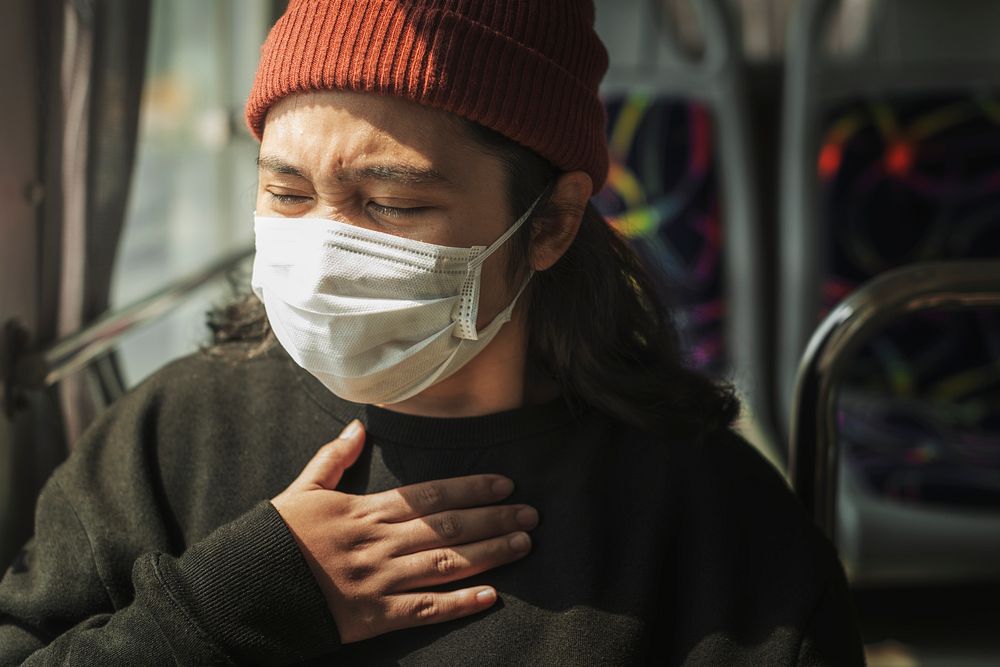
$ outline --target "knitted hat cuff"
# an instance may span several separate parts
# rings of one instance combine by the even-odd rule
[[[260,140],[268,110],[278,100],[290,94],[315,90],[345,90],[394,96],[452,113],[483,125],[531,149],[564,171],[583,170],[592,177],[595,193],[606,180],[608,165],[604,109],[597,95],[597,86],[607,66],[607,54],[592,27],[592,6],[588,0],[480,1],[476,16],[444,8],[456,2],[385,0],[294,0],[268,36],[246,110],[247,124]],[[544,25],[561,19],[563,35],[547,38],[544,31],[560,30],[560,25]],[[575,5],[559,15],[551,5]]]

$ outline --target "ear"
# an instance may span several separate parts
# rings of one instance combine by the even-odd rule
[[[552,267],[563,255],[576,237],[587,204],[592,192],[593,185],[590,176],[583,171],[566,172],[556,180],[550,200],[550,206],[554,214],[544,220],[544,224],[533,228],[529,262],[535,271],[543,271]]]

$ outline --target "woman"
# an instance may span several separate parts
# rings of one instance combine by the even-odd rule
[[[729,429],[738,407],[729,392],[684,369],[673,332],[637,259],[587,202],[607,176],[604,118],[596,91],[608,59],[594,32],[591,1],[294,0],[267,40],[246,116],[261,142],[253,296],[214,321],[219,346],[166,367],[105,414],[48,484],[38,503],[35,539],[0,585],[0,652],[4,663],[205,664],[211,663],[422,664],[861,664],[843,573],[831,547],[814,529],[777,474]]]

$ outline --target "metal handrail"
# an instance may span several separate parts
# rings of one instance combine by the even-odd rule
[[[81,369],[117,345],[123,337],[158,320],[176,308],[193,292],[227,273],[252,256],[255,250],[251,247],[228,254],[204,268],[125,308],[106,314],[76,333],[64,338],[45,350],[28,354],[17,360],[13,370],[13,386],[20,389],[38,389],[52,386]]]
[[[866,283],[832,311],[812,336],[798,370],[790,430],[790,457],[789,468],[792,486],[818,525],[830,539],[835,539],[835,512],[838,466],[840,451],[837,439],[836,412],[837,389],[855,353],[889,323],[907,313],[935,309],[1000,306],[1000,261],[950,261],[916,264],[887,273]]]

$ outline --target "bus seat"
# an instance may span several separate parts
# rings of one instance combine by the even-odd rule
[[[685,350],[693,367],[712,374],[723,374],[728,363],[723,324],[725,303],[722,291],[722,256],[718,163],[713,151],[714,130],[712,114],[703,103],[665,96],[651,97],[640,91],[606,100],[610,121],[612,143],[618,144],[608,186],[597,195],[596,204],[626,236],[647,265],[653,267],[666,302],[674,307]]]
[[[609,116],[609,133],[612,164],[607,187],[594,199],[597,206],[630,240],[664,285],[664,294],[674,310],[691,365],[701,370],[733,380],[757,417],[769,414],[765,396],[766,374],[760,305],[763,295],[760,265],[761,236],[748,137],[748,113],[742,74],[744,66],[737,21],[728,4],[720,0],[657,3],[644,0],[616,0],[597,3],[597,27],[612,58],[602,91]],[[692,21],[679,24],[684,10]]]
[[[1000,262],[993,259],[916,263],[887,272],[857,288],[827,316],[810,342],[798,374],[791,432],[791,474],[794,488],[821,528],[834,540],[855,589],[863,622],[867,614],[882,630],[867,626],[866,641],[907,636],[924,653],[944,650],[951,657],[940,664],[981,664],[962,661],[983,656],[975,652],[988,649],[992,665],[1000,656],[994,625],[1000,620],[993,597],[1000,588],[1000,363]],[[961,643],[948,637],[940,613],[964,626]],[[961,608],[943,610],[932,601],[941,600],[967,599]],[[982,628],[985,617],[995,622],[988,636],[964,630]],[[883,618],[888,603],[896,610],[893,624]],[[912,607],[912,599],[921,591],[926,603]],[[911,609],[893,603],[911,599]]]
[[[831,52],[829,36],[845,3],[837,0],[802,0],[788,29],[781,166],[781,264],[779,386],[781,409],[788,415],[799,357],[820,317],[860,284],[884,271],[918,261],[1000,255],[1000,169],[1000,50],[992,28],[1000,23],[1000,4],[984,0],[962,0],[944,3],[933,0],[870,0],[867,25],[856,47],[845,52]]]

